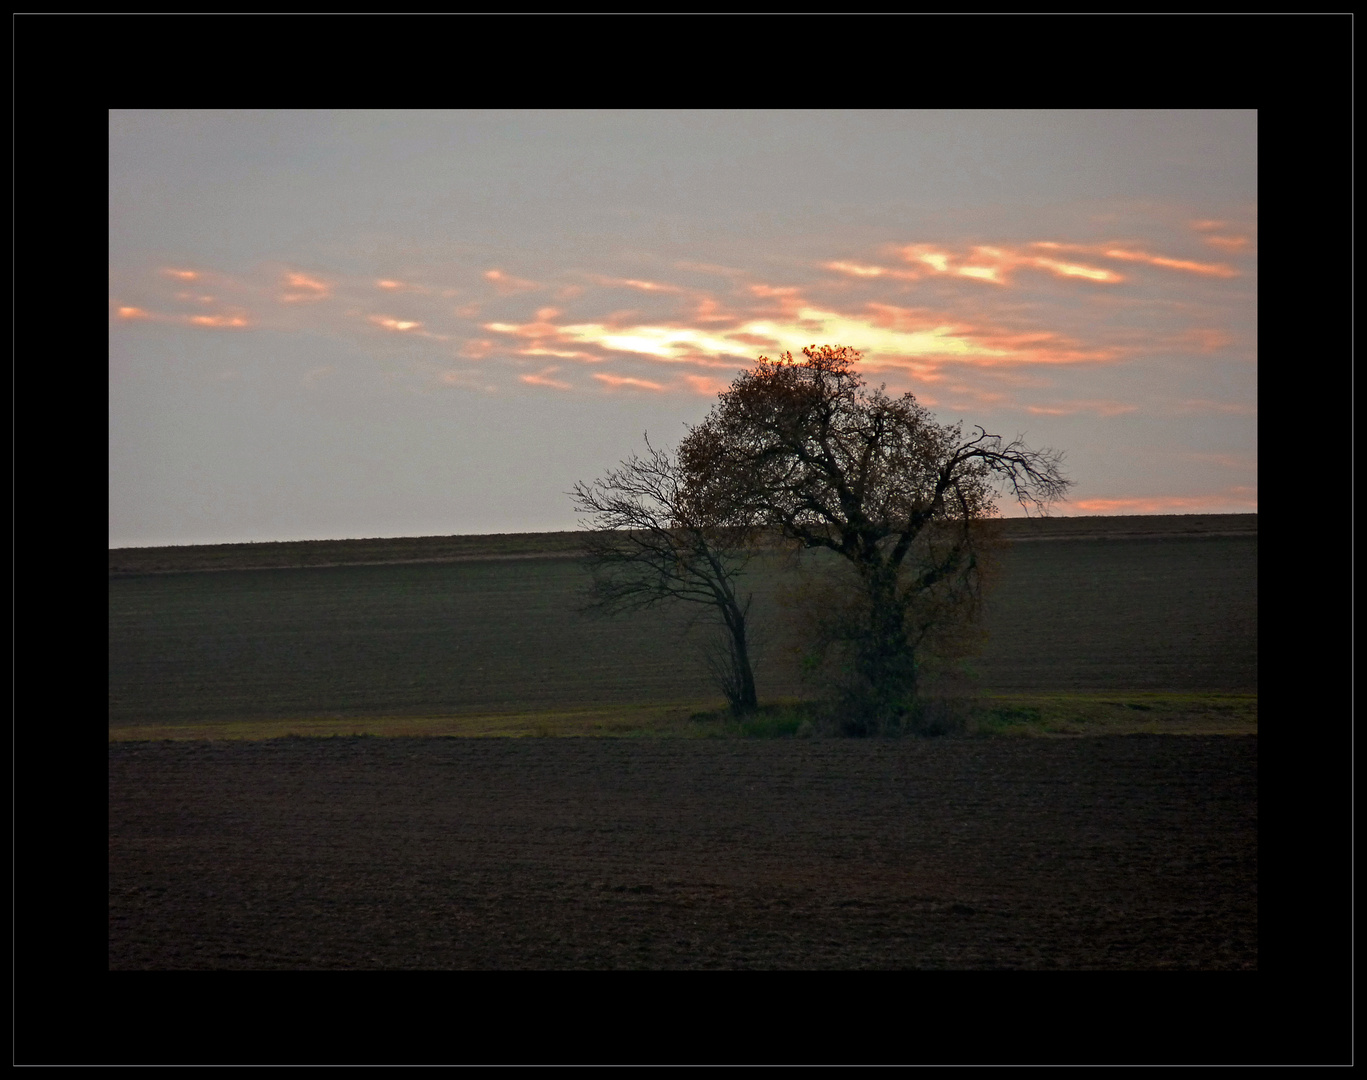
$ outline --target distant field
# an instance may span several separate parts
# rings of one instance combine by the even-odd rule
[[[335,540],[110,549],[109,575],[188,572],[202,570],[275,569],[353,565],[380,565],[496,559],[514,559],[542,556],[572,557],[580,553],[584,533],[573,531],[562,532]],[[1257,536],[1257,514],[1234,515],[1164,515],[1006,519],[1000,522],[1004,538],[1013,541],[1056,539],[1106,539],[1209,536]]]
[[[296,718],[339,731],[358,718],[496,717],[501,714],[577,715],[591,734],[596,709],[627,731],[643,713],[675,716],[719,700],[696,653],[698,610],[677,606],[610,620],[588,619],[575,612],[588,576],[573,550],[579,534],[467,537],[110,551],[110,734],[163,727],[242,724]],[[1007,524],[1020,542],[1010,545],[989,617],[990,641],[974,665],[981,694],[1112,691],[1257,692],[1257,516],[1057,519]],[[776,577],[762,568],[755,579],[760,695],[769,700],[802,696],[791,632],[784,627]],[[283,558],[344,564],[286,568]]]

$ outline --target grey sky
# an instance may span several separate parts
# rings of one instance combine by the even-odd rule
[[[642,447],[642,432],[669,446],[706,413],[718,390],[758,356],[812,344],[848,344],[864,350],[869,381],[914,392],[944,420],[962,419],[1065,449],[1078,489],[1064,513],[1204,512],[1256,510],[1256,116],[1254,112],[397,112],[112,112],[110,122],[110,546],[575,528],[567,491]]]

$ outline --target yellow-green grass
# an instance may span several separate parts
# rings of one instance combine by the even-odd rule
[[[109,729],[109,741],[182,740],[256,740],[289,737],[373,736],[378,737],[611,737],[690,734],[689,717],[702,708],[716,708],[715,702],[682,704],[615,706],[566,710],[475,713],[431,716],[330,716],[122,726]]]
[[[665,738],[790,737],[799,730],[805,709],[799,701],[787,700],[767,705],[757,719],[737,722],[717,701],[606,707],[557,711],[506,712],[431,716],[334,716],[111,727],[109,741],[184,740],[257,740],[290,737],[646,737]],[[1253,694],[1117,691],[1103,692],[984,694],[962,705],[967,717],[965,735],[980,737],[1067,737],[1146,734],[1257,735],[1257,696]]]

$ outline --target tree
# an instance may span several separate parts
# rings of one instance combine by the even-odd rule
[[[633,455],[605,477],[591,484],[577,483],[572,494],[578,512],[588,515],[585,543],[593,579],[587,610],[605,613],[643,609],[671,600],[712,606],[723,625],[719,643],[711,643],[706,660],[734,712],[740,716],[757,710],[756,688],[749,650],[749,614],[752,596],[738,593],[738,580],[754,552],[751,530],[743,525],[721,524],[685,502],[676,458],[651,446],[647,435],[647,456]]]
[[[977,616],[982,595],[988,521],[996,515],[995,495],[1004,488],[1029,512],[1044,513],[1072,484],[1061,472],[1062,453],[1030,450],[1019,438],[1009,443],[979,427],[966,439],[961,424],[941,426],[910,392],[893,400],[881,388],[870,392],[855,367],[862,355],[849,347],[804,348],[801,362],[786,353],[741,375],[679,448],[685,506],[719,523],[774,527],[803,548],[828,551],[842,558],[847,575],[823,596],[819,649],[836,655],[842,723],[851,734],[902,729],[914,711],[921,662]]]

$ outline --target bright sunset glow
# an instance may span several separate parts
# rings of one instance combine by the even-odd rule
[[[385,316],[371,315],[370,321],[387,329],[402,332],[420,328],[422,324],[416,321],[401,320]]]
[[[222,315],[206,316],[191,316],[188,321],[192,324],[198,326],[217,328],[235,328],[246,327],[248,324],[247,320],[239,316],[226,316]]]

